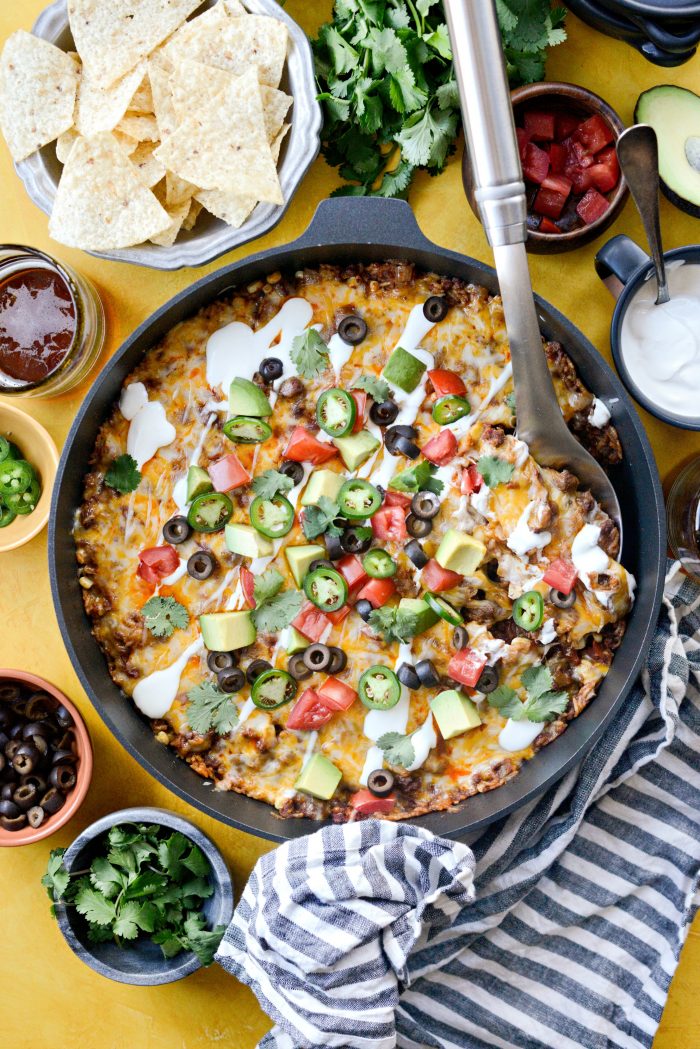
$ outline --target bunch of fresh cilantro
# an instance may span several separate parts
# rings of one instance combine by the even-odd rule
[[[323,25],[313,43],[317,79],[325,118],[323,137],[324,156],[348,184],[337,189],[336,194],[394,197],[405,194],[416,168],[426,168],[432,175],[440,172],[453,149],[460,123],[459,99],[453,68],[450,42],[441,0],[335,0],[332,22]],[[566,35],[562,27],[566,12],[562,7],[552,8],[551,0],[495,0],[511,84],[534,82],[544,76],[546,47],[561,43]]]
[[[169,959],[184,950],[194,952],[203,966],[211,964],[225,929],[222,925],[208,930],[202,903],[214,893],[209,880],[210,864],[203,852],[184,835],[156,825],[126,824],[112,827],[103,840],[102,847],[87,869],[71,876],[63,864],[64,849],[53,850],[42,882],[54,904],[59,901],[76,909],[87,923],[89,940],[94,943],[111,941],[125,947],[143,935],[160,946],[164,956]]]

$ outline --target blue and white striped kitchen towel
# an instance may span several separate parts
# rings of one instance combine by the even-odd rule
[[[471,847],[439,839],[415,827],[370,821],[325,829],[260,858],[216,957],[220,964],[250,986],[276,1024],[259,1049],[299,1049],[309,1046],[420,1049],[647,1049],[651,1046],[684,938],[696,908],[700,848],[700,590],[673,566],[669,571],[660,623],[639,685],[582,766],[529,807],[490,827]]]

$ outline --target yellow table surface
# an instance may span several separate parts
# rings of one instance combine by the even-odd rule
[[[0,979],[4,1000],[1,1043],[19,1049],[46,1047],[54,1041],[87,1049],[197,1049],[220,1044],[238,1049],[251,1049],[271,1025],[251,993],[215,966],[169,986],[146,990],[102,980],[72,954],[49,916],[49,904],[39,883],[51,847],[66,846],[89,822],[117,808],[138,804],[167,806],[189,817],[218,843],[230,864],[238,896],[255,861],[270,845],[201,815],[160,785],[140,768],[111,736],[85,696],[63,646],[50,595],[45,532],[23,548],[3,556],[0,571],[0,666],[30,669],[52,681],[77,701],[89,725],[95,749],[95,771],[89,795],[76,817],[48,841],[0,852]],[[250,251],[283,243],[296,237],[308,223],[318,202],[338,184],[337,174],[318,158],[284,219],[270,235],[205,268],[168,274],[99,260],[56,244],[47,237],[47,219],[27,198],[4,145],[0,141],[1,241],[29,244],[52,252],[92,278],[104,299],[108,320],[108,343],[102,363],[152,311],[202,275]],[[547,78],[577,82],[603,95],[629,124],[637,95],[654,84],[668,82],[700,89],[700,57],[674,71],[655,68],[628,46],[598,34],[570,15],[568,19],[569,41],[551,53]],[[613,302],[592,269],[594,255],[605,237],[590,246],[562,256],[530,257],[534,288],[569,317],[609,359],[608,331]],[[491,262],[483,232],[464,201],[460,178],[459,149],[441,178],[417,177],[409,197],[422,230],[439,245]],[[689,1049],[700,1044],[700,922],[685,946],[654,1049]],[[666,483],[682,461],[700,450],[700,436],[669,427],[640,410]],[[43,423],[61,446],[88,385],[58,399],[16,401]],[[662,200],[662,224],[667,249],[700,240],[700,224]],[[16,28],[30,29],[45,0],[2,0],[0,7],[0,45]],[[285,8],[311,33],[330,12],[330,1],[289,0]],[[624,231],[643,244],[643,232],[632,202],[607,236]]]

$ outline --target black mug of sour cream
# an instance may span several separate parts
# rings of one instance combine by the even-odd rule
[[[630,393],[639,404],[654,416],[671,425],[688,430],[700,430],[700,245],[682,247],[663,253],[673,302],[675,296],[677,309],[681,298],[688,298],[674,284],[681,269],[686,279],[689,266],[697,273],[696,290],[692,298],[697,298],[697,314],[685,303],[679,319],[661,314],[652,317],[651,310],[666,310],[667,306],[654,306],[656,283],[653,261],[635,242],[625,235],[617,235],[609,240],[595,256],[595,271],[617,300],[611,323],[610,339],[613,358],[619,375]],[[663,350],[644,360],[636,345],[634,356],[630,351],[630,321],[625,325],[625,318],[634,301],[636,310],[640,304],[647,310],[647,318],[656,322],[653,328],[651,323],[647,350],[651,348],[653,335],[665,333],[665,339],[657,339],[657,349],[663,340]],[[672,355],[679,355],[698,381],[681,381],[673,370],[676,361]],[[689,314],[695,322],[686,326],[682,323]]]

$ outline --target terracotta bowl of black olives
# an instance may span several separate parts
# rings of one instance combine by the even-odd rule
[[[74,704],[57,688],[41,677],[20,670],[0,669],[0,847],[31,844],[49,836],[65,824],[77,811],[86,795],[92,774],[92,747],[87,728]]]

